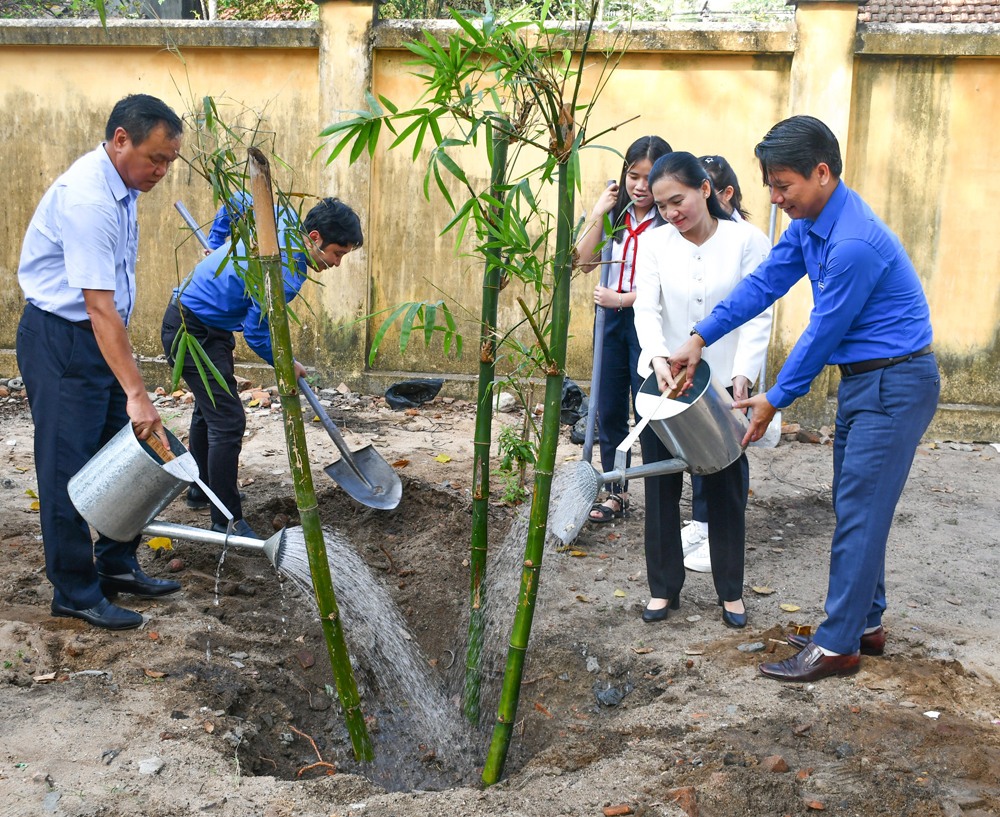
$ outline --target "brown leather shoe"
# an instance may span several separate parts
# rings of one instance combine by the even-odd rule
[[[860,668],[860,652],[847,655],[826,656],[815,643],[811,642],[794,657],[779,662],[759,665],[759,671],[765,676],[784,681],[803,682],[813,681],[831,676],[849,676],[857,673]]]
[[[884,628],[880,626],[877,630],[862,635],[860,643],[860,653],[863,655],[876,656],[882,656],[884,653],[886,634]],[[807,644],[811,643],[811,638],[807,636],[793,634],[786,636],[786,640],[790,645],[799,649],[803,649]]]

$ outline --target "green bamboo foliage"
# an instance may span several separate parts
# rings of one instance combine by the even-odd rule
[[[497,313],[501,279],[501,259],[499,246],[487,247],[482,299],[477,410],[474,445],[472,525],[470,559],[470,612],[464,700],[464,714],[471,723],[478,724],[480,716],[480,697],[482,650],[484,634],[485,581],[488,545],[488,518],[490,487],[490,457],[495,369],[497,350]],[[498,137],[494,128],[494,151],[491,178],[491,196],[498,201],[503,201],[508,139]],[[499,208],[493,207],[492,212],[496,219],[502,218]]]
[[[312,477],[296,380],[284,288],[283,267],[278,245],[269,165],[262,151],[251,147],[249,166],[260,264],[263,274],[264,300],[267,310],[290,467],[319,613],[339,696],[356,759],[369,761],[373,759],[373,747],[368,734],[332,583]]]
[[[551,364],[547,373],[541,438],[535,475],[533,497],[518,601],[511,636],[499,707],[491,743],[482,778],[487,785],[495,784],[502,775],[514,726],[526,654],[534,613],[546,532],[551,484],[559,433],[560,414],[569,320],[570,286],[572,270],[572,241],[573,191],[567,183],[568,168],[566,163],[560,163],[558,170],[558,200],[555,267],[551,306],[550,345]]]

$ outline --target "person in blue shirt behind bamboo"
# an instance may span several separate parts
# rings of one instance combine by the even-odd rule
[[[783,681],[810,681],[825,677],[854,675],[860,668],[860,654],[880,655],[884,652],[885,570],[886,544],[895,509],[919,443],[936,410],[941,379],[931,346],[932,332],[928,304],[916,271],[900,241],[858,195],[843,183],[840,145],[831,130],[814,116],[796,116],[776,124],[754,150],[773,202],[793,220],[766,260],[691,330],[691,338],[671,354],[666,379],[671,385],[684,369],[689,383],[705,346],[711,345],[784,295],[804,275],[809,277],[814,304],[807,327],[791,351],[773,386],[766,392],[735,402],[734,407],[753,411],[744,444],[762,437],[775,412],[808,392],[812,381],[828,363],[838,365],[841,373],[833,455],[833,502],[836,516],[825,618],[813,637],[789,635],[788,642],[801,649],[794,657],[758,667],[763,675]]]
[[[257,538],[243,518],[237,479],[238,464],[246,422],[245,412],[237,392],[234,371],[235,332],[242,332],[249,347],[268,364],[273,365],[268,322],[257,301],[252,298],[238,270],[248,252],[239,240],[232,250],[227,242],[203,259],[175,291],[162,321],[161,340],[171,366],[173,343],[181,327],[181,309],[187,331],[197,339],[228,385],[231,393],[227,394],[209,375],[213,404],[190,353],[184,356],[183,375],[196,400],[189,435],[189,447],[205,483],[234,516],[234,533]],[[356,213],[338,198],[324,198],[300,221],[293,213],[279,212],[279,243],[285,263],[285,300],[293,301],[307,279],[307,266],[318,272],[339,266],[344,256],[363,245],[362,229]],[[187,502],[191,507],[206,507],[209,499],[194,486],[188,490]],[[213,530],[227,532],[227,519],[220,509],[211,506]],[[306,375],[299,361],[295,362],[296,377]]]

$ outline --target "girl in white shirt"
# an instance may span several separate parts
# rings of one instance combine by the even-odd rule
[[[608,286],[597,285],[594,290],[595,309],[605,309],[604,336],[593,341],[603,343],[603,354],[597,405],[598,435],[603,471],[613,469],[616,448],[628,434],[629,415],[642,382],[637,371],[640,348],[634,325],[633,305],[635,298],[635,260],[643,251],[647,235],[665,223],[654,206],[647,179],[654,162],[671,151],[670,145],[658,136],[646,136],[635,141],[626,152],[620,182],[607,187],[593,207],[586,231],[578,246],[583,272],[589,272],[597,266],[597,247],[606,238],[602,226],[606,215],[613,226],[613,238],[604,245],[601,261],[610,265]],[[625,516],[629,508],[628,487],[626,482],[609,484],[607,498],[593,505],[590,514],[591,521],[601,523]]]
[[[644,376],[655,370],[661,391],[666,388],[669,352],[687,340],[694,325],[764,260],[770,249],[766,236],[747,222],[732,222],[716,197],[710,179],[695,155],[677,152],[660,158],[654,165],[648,178],[656,206],[668,225],[651,233],[636,266],[637,296],[635,306],[635,323],[640,345],[639,372]],[[721,472],[703,477],[708,507],[709,540],[713,578],[726,625],[745,628],[747,619],[742,597],[745,535],[745,513],[749,484],[748,464],[745,455]],[[645,549],[651,598],[642,618],[648,622],[666,619],[668,609],[679,607],[679,594],[685,578],[680,531],[681,473],[646,479]],[[706,358],[715,377],[728,386],[737,399],[747,396],[758,376],[769,339],[771,316],[770,309],[706,350]],[[672,456],[649,428],[640,437],[644,464]]]

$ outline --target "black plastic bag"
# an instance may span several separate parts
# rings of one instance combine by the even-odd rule
[[[431,401],[437,396],[444,383],[444,379],[415,379],[395,383],[386,390],[385,397],[387,404],[395,410],[414,408]]]
[[[582,445],[585,441],[586,435],[586,430],[588,419],[588,415],[584,414],[571,429],[570,436],[570,442],[576,444]],[[595,440],[597,436],[597,430],[595,426]]]
[[[562,391],[560,420],[564,424],[573,426],[589,412],[589,402],[588,398],[577,384],[569,378],[565,378]]]

